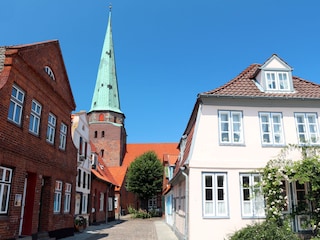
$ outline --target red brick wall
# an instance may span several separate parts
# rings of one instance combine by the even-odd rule
[[[73,144],[71,137],[70,113],[75,107],[67,76],[65,70],[58,43],[53,42],[21,50],[19,55],[7,56],[6,62],[12,62],[14,66],[6,66],[0,74],[1,83],[0,88],[0,166],[14,168],[8,216],[0,216],[0,239],[16,237],[18,234],[21,211],[21,207],[15,207],[13,201],[16,194],[23,194],[25,176],[29,173],[36,173],[36,178],[32,225],[32,234],[37,234],[39,223],[42,231],[55,232],[60,229],[73,229],[74,195],[77,163],[76,156],[76,149]],[[7,120],[12,86],[15,82],[25,93],[25,98],[22,117],[22,123],[20,127]],[[53,213],[54,184],[56,180],[72,184],[71,213],[63,214],[64,188],[62,192],[62,200],[61,211],[58,215]],[[39,137],[29,133],[29,121],[32,99],[37,100],[42,106],[42,110]],[[55,136],[55,141],[53,145],[46,142],[46,138],[48,115],[51,111],[56,116],[57,120]],[[61,121],[68,126],[66,151],[59,150],[59,134]],[[44,65],[48,65],[55,71],[56,82],[49,78],[43,70]],[[1,73],[11,71],[8,79],[4,82]],[[46,179],[42,194],[42,202],[41,206],[41,191],[42,179]],[[41,217],[39,222],[39,212],[41,210]]]
[[[88,114],[90,131],[90,139],[95,146],[99,155],[102,148],[104,150],[104,154],[105,155],[101,156],[103,160],[105,165],[109,167],[120,166],[122,163],[123,158],[125,153],[126,137],[125,131],[123,125],[119,125],[123,118],[122,114],[117,114],[113,113],[117,116],[116,117],[110,113],[93,112]],[[101,114],[105,114],[105,121],[98,121]],[[113,121],[119,122],[117,125],[113,124]],[[104,137],[101,135],[104,130]],[[95,137],[95,132],[97,132],[97,137]]]
[[[89,218],[90,225],[97,223],[104,223],[115,219],[115,211],[108,211],[108,197],[112,197],[114,200],[114,186],[110,184],[93,177],[92,179],[91,186],[91,191],[90,196],[91,198],[89,204],[90,216],[90,220]],[[103,211],[100,211],[100,193],[104,193],[104,202]],[[108,219],[106,219],[106,215],[108,215]]]

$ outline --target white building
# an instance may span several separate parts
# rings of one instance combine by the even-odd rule
[[[75,207],[75,216],[82,216],[87,219],[87,223],[89,223],[89,215],[88,202],[90,193],[91,181],[91,148],[89,142],[89,125],[88,125],[86,112],[80,112],[72,115],[72,136],[73,142],[76,147],[78,151],[77,158],[77,175],[76,184]]]
[[[276,55],[272,55],[264,64],[252,64],[236,77],[219,88],[199,94],[185,131],[179,145],[180,153],[173,177],[170,181],[171,190],[166,193],[166,203],[172,206],[172,211],[166,212],[167,221],[181,238],[192,240],[226,239],[232,233],[249,224],[265,219],[264,202],[262,195],[254,194],[252,187],[261,179],[259,174],[253,172],[264,167],[269,160],[274,158],[280,153],[281,149],[289,144],[308,144],[315,145],[319,144],[320,86],[313,83],[292,75],[293,69],[285,62]],[[305,186],[294,183],[284,185],[285,190],[289,199],[287,212],[294,208],[306,192]],[[301,216],[297,216],[293,221],[293,229],[298,232],[303,230],[301,223]],[[296,160],[301,156],[292,154],[291,159]]]

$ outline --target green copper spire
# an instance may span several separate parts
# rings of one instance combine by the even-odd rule
[[[119,113],[122,113],[120,109],[120,104],[118,90],[115,61],[113,43],[112,37],[111,18],[111,5],[110,7],[109,16],[107,29],[102,50],[102,52],[98,71],[95,88],[92,101],[90,112],[95,111],[111,111]]]

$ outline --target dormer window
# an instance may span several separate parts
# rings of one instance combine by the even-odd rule
[[[289,90],[289,81],[288,74],[285,72],[267,72],[269,71],[265,72],[265,73],[267,84],[267,89],[270,90],[278,90],[282,91],[285,90]]]
[[[255,74],[255,78],[257,85],[261,91],[265,92],[274,93],[294,93],[294,88],[292,78],[292,68],[286,63],[276,55],[274,54],[263,64]]]
[[[44,69],[45,71],[52,80],[55,80],[55,78],[54,74],[52,70],[49,66],[45,66]]]

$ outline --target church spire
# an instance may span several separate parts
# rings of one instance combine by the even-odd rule
[[[95,111],[110,111],[122,114],[120,107],[120,102],[119,98],[117,78],[113,44],[112,36],[111,19],[111,4],[109,7],[109,16],[107,29],[103,45],[99,67],[97,75],[96,83],[94,92],[92,100],[90,112]]]

